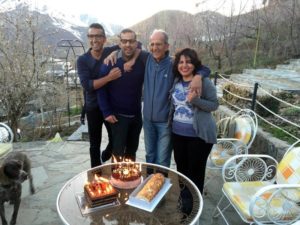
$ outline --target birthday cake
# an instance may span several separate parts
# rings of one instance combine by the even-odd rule
[[[118,188],[125,189],[131,189],[137,187],[141,182],[141,173],[139,164],[130,162],[122,162],[113,167],[110,181],[113,186]]]
[[[100,206],[101,205],[108,204],[115,201],[117,197],[118,193],[118,191],[111,185],[107,179],[104,179],[98,178],[94,180],[85,184],[84,187],[84,193],[89,206],[92,207]]]

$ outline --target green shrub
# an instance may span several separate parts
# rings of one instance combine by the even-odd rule
[[[283,100],[291,102],[289,101],[291,101],[295,98],[293,94],[290,92],[282,91],[277,93],[274,95],[280,99],[284,99]]]
[[[300,116],[300,109],[295,108],[291,107],[289,107],[282,110],[282,115],[287,116]]]
[[[295,142],[295,139],[280,129],[277,128],[272,126],[260,119],[258,119],[259,126],[264,130],[270,133],[275,137],[281,140],[283,140],[291,144]],[[282,127],[280,128],[284,129],[290,133],[297,137],[298,136],[299,138],[299,133],[297,132],[297,128],[293,127]]]
[[[70,116],[72,116],[79,115],[81,112],[82,108],[80,107],[71,107],[70,110]],[[68,116],[68,111],[65,111],[64,116]]]
[[[268,96],[264,95],[266,96],[261,96],[257,98],[260,103],[265,107],[276,114],[278,114],[279,110],[280,102],[272,97],[270,96]],[[271,116],[273,114],[271,113],[258,104],[256,104],[256,108],[255,110],[257,114],[263,117]]]
[[[71,108],[71,116],[77,115],[81,113],[81,109],[83,108],[79,107],[81,108],[78,107],[74,107],[76,108]]]

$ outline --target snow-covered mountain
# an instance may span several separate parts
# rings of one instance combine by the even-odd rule
[[[48,16],[53,26],[71,33],[76,39],[84,40],[86,33],[83,34],[82,31],[86,32],[86,29],[91,22],[97,22],[101,23],[104,27],[108,36],[115,35],[113,34],[119,33],[122,28],[122,26],[114,24],[104,23],[106,22],[100,21],[94,16],[89,15],[85,13],[86,14],[81,14],[77,15],[73,14],[69,14],[50,7],[45,4],[43,0],[38,1],[34,0],[0,0],[0,13],[7,13],[16,11],[20,10],[25,7],[31,11],[39,13],[45,16]]]

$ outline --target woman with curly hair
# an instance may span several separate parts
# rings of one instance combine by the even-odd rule
[[[185,48],[176,54],[173,66],[173,71],[175,78],[174,84],[171,91],[172,105],[169,118],[169,121],[172,126],[172,135],[175,161],[177,166],[177,170],[191,179],[202,193],[203,189],[205,174],[206,162],[213,145],[217,141],[216,136],[216,124],[211,112],[217,110],[218,106],[219,106],[215,87],[208,77],[202,79],[202,95],[198,97],[195,92],[189,90],[189,84],[199,67],[201,67],[201,63],[195,50],[189,48]]]

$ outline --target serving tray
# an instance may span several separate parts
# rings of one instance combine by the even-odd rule
[[[129,195],[129,198],[126,204],[131,206],[145,210],[149,212],[152,212],[158,204],[160,201],[168,191],[172,185],[169,178],[165,178],[165,181],[161,189],[160,190],[152,200],[152,201],[149,202],[136,197],[136,196],[138,193],[143,187],[147,182],[153,175],[150,175]]]

